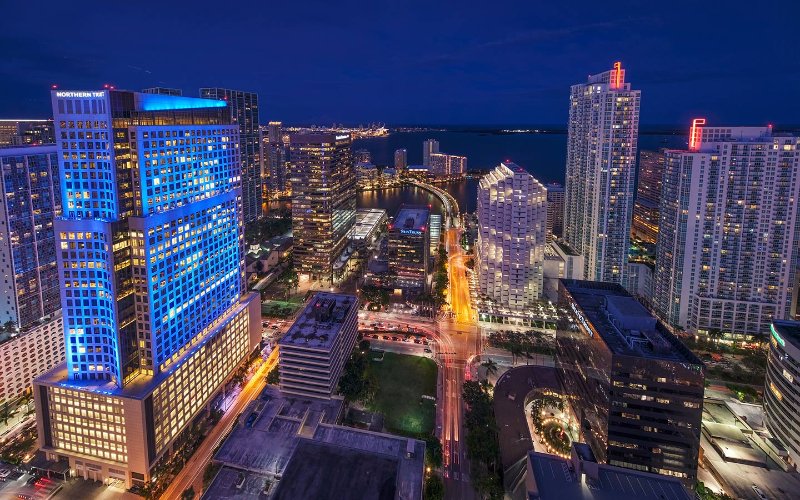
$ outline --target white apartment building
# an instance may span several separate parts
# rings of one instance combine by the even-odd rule
[[[667,323],[697,334],[720,333],[734,336],[767,335],[772,320],[790,319],[792,292],[800,264],[800,151],[800,137],[773,134],[770,127],[700,127],[706,120],[700,119],[694,122],[690,135],[689,151],[667,150],[661,204],[654,284],[654,305]]]
[[[601,74],[589,76],[588,82],[571,86],[569,118],[565,195],[564,238],[576,251],[585,257],[585,276],[587,280],[622,283],[626,269],[632,213],[634,203],[636,162],[640,101],[640,91],[631,89],[631,84],[625,81],[625,72],[620,63],[615,63],[614,68]]]
[[[510,162],[504,162],[479,181],[477,212],[479,229],[476,247],[476,263],[479,293],[487,297],[498,305],[516,311],[523,311],[541,297],[543,289],[543,270],[547,213],[546,190],[542,184],[520,167]]]
[[[12,400],[20,396],[32,387],[33,379],[65,360],[65,348],[63,332],[63,322],[59,310],[52,319],[32,327],[28,330],[0,342],[0,372],[0,402]]]

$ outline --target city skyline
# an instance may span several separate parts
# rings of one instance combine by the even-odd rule
[[[715,123],[790,124],[797,121],[799,103],[787,97],[800,83],[800,60],[782,57],[782,48],[794,45],[794,32],[786,9],[761,10],[758,22],[752,22],[745,8],[718,9],[710,3],[658,10],[649,5],[629,4],[611,6],[582,3],[567,11],[555,6],[518,3],[507,9],[425,4],[317,5],[301,10],[291,4],[252,6],[244,18],[231,11],[203,7],[203,1],[188,10],[179,4],[162,6],[156,11],[129,6],[88,5],[80,11],[87,23],[98,27],[107,43],[97,44],[93,34],[78,33],[60,20],[72,12],[68,4],[35,10],[21,2],[7,6],[7,19],[13,19],[0,40],[6,54],[0,65],[0,107],[12,115],[46,118],[49,112],[41,91],[56,83],[62,88],[101,88],[106,82],[134,90],[150,87],[181,88],[186,95],[206,84],[258,92],[262,101],[262,119],[281,119],[286,123],[349,123],[468,124],[563,123],[569,84],[601,70],[613,59],[636,71],[639,87],[649,96],[650,104],[643,114],[643,124],[681,124],[693,116],[706,116]],[[225,43],[186,46],[179,66],[164,55],[184,37],[206,38],[210,32],[225,36]],[[248,66],[250,53],[229,47],[254,46],[268,33],[270,42],[270,64],[264,67]],[[147,38],[137,41],[137,51],[129,51],[125,26],[149,25]],[[339,48],[309,64],[300,62],[333,39]],[[184,70],[188,67],[201,67],[213,59],[217,76]],[[302,78],[280,78],[284,67],[302,66]],[[516,74],[514,79],[496,78],[512,66]],[[753,87],[777,89],[753,96]],[[122,29],[110,28],[109,15]],[[431,34],[423,37],[406,36],[413,32]],[[171,30],[176,22],[188,29]]]

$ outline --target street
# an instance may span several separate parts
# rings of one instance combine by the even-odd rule
[[[205,469],[212,457],[213,451],[224,438],[235,423],[239,415],[247,405],[259,395],[266,385],[265,378],[267,374],[278,361],[278,350],[274,349],[268,358],[256,372],[241,391],[217,424],[209,433],[192,456],[173,480],[170,485],[160,497],[165,500],[179,498],[183,491],[192,486],[197,494],[202,491],[202,480]]]

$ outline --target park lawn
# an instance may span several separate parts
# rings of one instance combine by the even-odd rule
[[[268,300],[262,302],[262,315],[272,317],[287,318],[293,315],[302,304],[302,299],[297,299],[288,301]]]
[[[405,436],[423,438],[432,434],[435,424],[436,412],[435,401],[421,398],[422,394],[436,398],[437,378],[437,365],[433,360],[424,357],[385,352],[382,361],[376,361],[374,354],[370,360],[369,371],[377,380],[379,386],[370,409],[384,414],[384,425],[388,431]]]

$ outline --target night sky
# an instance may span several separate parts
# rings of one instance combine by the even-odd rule
[[[133,91],[149,86],[181,87],[186,95],[197,95],[200,86],[220,86],[259,92],[262,122],[273,118],[294,124],[362,123],[484,125],[565,124],[569,87],[611,67],[614,60],[622,60],[629,81],[642,91],[642,124],[684,124],[693,116],[707,116],[714,125],[800,124],[800,5],[794,1],[567,1],[483,2],[352,1],[252,1],[33,2],[5,0],[0,8],[0,117],[49,117],[49,88],[52,83],[63,89],[97,89],[107,82]]]

